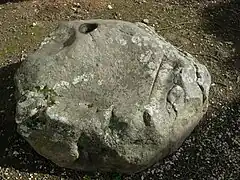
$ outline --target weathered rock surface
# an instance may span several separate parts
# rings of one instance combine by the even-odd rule
[[[154,32],[151,28],[141,23],[133,23],[111,20],[90,20],[86,21],[75,21],[62,23],[57,30],[50,35],[41,45],[39,49],[22,64],[15,77],[17,89],[16,95],[18,99],[16,114],[16,121],[18,125],[18,131],[31,145],[37,152],[60,166],[89,171],[99,170],[106,171],[115,171],[128,173],[140,171],[150,166],[173,151],[177,149],[194,128],[207,110],[210,81],[210,76],[205,66],[199,64],[197,60],[188,53],[180,51]]]

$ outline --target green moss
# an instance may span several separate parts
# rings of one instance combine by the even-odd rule
[[[45,98],[46,101],[47,99],[47,105],[48,107],[54,105],[55,103],[55,98],[57,95],[57,94],[54,90],[50,88],[46,85],[42,88],[39,86],[37,86],[35,87],[36,91],[43,94]]]

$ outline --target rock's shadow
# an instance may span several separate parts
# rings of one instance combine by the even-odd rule
[[[224,1],[223,3],[217,3],[210,5],[209,4],[203,13],[203,16],[205,20],[203,25],[204,29],[207,33],[216,35],[219,39],[231,44],[232,44],[234,50],[228,62],[229,66],[240,71],[240,1],[238,0],[232,0],[228,1]]]
[[[16,64],[12,64],[8,66],[6,66],[0,69],[0,98],[1,96],[0,103],[0,140],[1,144],[0,149],[0,154],[4,154],[5,150],[9,145],[12,139],[14,138],[15,134],[15,130],[16,128],[14,120],[15,112],[15,106],[16,104],[14,96],[14,91],[15,89],[13,80],[13,76],[15,72],[19,65],[17,62]],[[2,162],[4,158],[1,158],[0,162]]]

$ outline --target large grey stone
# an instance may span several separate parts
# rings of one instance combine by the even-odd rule
[[[37,152],[60,166],[76,169],[90,171],[98,170],[107,171],[115,171],[129,173],[140,171],[150,166],[178,148],[194,128],[207,110],[210,81],[210,76],[205,66],[201,65],[194,57],[187,53],[179,50],[168,42],[162,37],[156,34],[153,29],[141,23],[135,23],[111,20],[89,20],[85,21],[75,21],[62,23],[41,45],[39,49],[23,62],[15,77],[17,89],[16,95],[18,99],[16,114],[16,121],[18,125],[18,131],[31,145]]]

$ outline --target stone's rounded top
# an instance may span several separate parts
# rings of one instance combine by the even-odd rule
[[[164,53],[160,46],[162,46],[157,35],[154,36],[150,34],[143,28],[129,22],[109,20],[89,20],[87,21],[81,21],[63,22],[56,31],[51,34],[49,42],[49,36],[46,42],[41,45],[40,49],[33,54],[25,64],[25,66],[34,66],[39,69],[36,71],[23,71],[32,75],[26,75],[22,78],[27,78],[32,77],[34,80],[29,79],[27,84],[22,84],[28,86],[32,82],[31,86],[47,86],[58,94],[62,94],[63,98],[71,99],[73,94],[79,91],[80,95],[73,99],[71,103],[77,104],[83,99],[87,98],[86,100],[95,105],[100,109],[105,109],[114,104],[117,108],[125,106],[126,111],[131,111],[130,107],[134,107],[137,102],[143,104],[148,103],[150,94],[150,89],[152,82],[156,75],[157,69],[161,62]]]
[[[83,170],[95,170],[129,172],[136,172],[148,167],[177,148],[193,129],[206,111],[210,84],[211,79],[206,67],[200,64],[189,54],[176,48],[156,33],[154,29],[142,23],[133,23],[124,21],[95,19],[91,20],[64,22],[42,42],[38,50],[31,55],[21,66],[16,75],[17,94],[20,99],[17,105],[17,114],[16,118],[19,133],[26,138],[36,151],[61,166]]]

